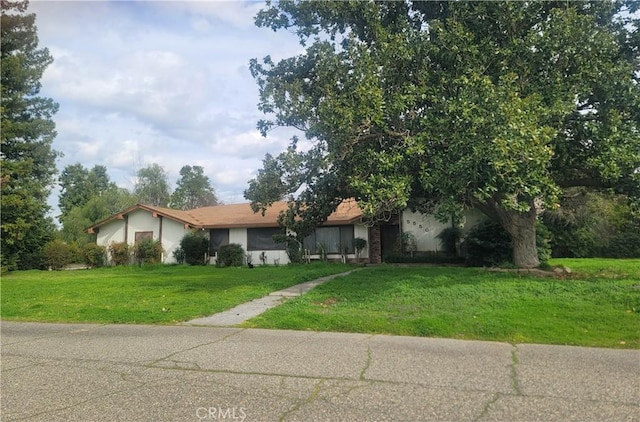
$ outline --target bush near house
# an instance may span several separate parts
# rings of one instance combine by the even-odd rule
[[[128,265],[130,262],[130,246],[125,242],[114,242],[109,245],[109,253],[111,257],[111,261],[115,266],[122,265]]]
[[[245,252],[241,245],[231,243],[233,244],[224,245],[219,248],[216,263],[216,265],[220,267],[238,267],[243,265],[244,255],[245,257]]]
[[[58,270],[63,268],[73,262],[74,254],[71,246],[61,240],[54,240],[44,245],[43,250],[45,265],[52,269]]]
[[[462,244],[462,253],[466,260],[468,266],[494,266],[509,265],[513,262],[512,255],[513,248],[511,238],[504,228],[498,223],[492,220],[485,220],[472,228],[466,236]],[[538,256],[542,266],[551,258],[550,235],[550,231],[541,223],[537,223],[536,229]]]
[[[160,241],[151,239],[143,239],[136,243],[133,249],[134,255],[138,264],[151,263],[149,264],[162,262],[161,261],[163,249]]]
[[[106,247],[98,245],[94,243],[86,243],[82,248],[82,253],[84,260],[86,264],[92,267],[101,267],[105,265],[106,261]]]
[[[209,251],[209,241],[201,231],[194,231],[184,235],[180,242],[180,247],[174,252],[174,256],[179,263],[186,263],[190,265],[205,265],[205,255],[207,255]]]
[[[462,231],[459,227],[455,226],[453,227],[448,227],[442,230],[436,237],[440,242],[443,252],[449,255],[457,255],[458,246],[460,241],[462,237]]]

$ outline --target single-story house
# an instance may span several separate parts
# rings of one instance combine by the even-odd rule
[[[249,203],[211,206],[186,211],[140,204],[128,208],[88,228],[88,232],[97,234],[97,244],[106,247],[115,242],[125,242],[132,245],[142,239],[149,238],[160,241],[164,251],[162,259],[163,263],[175,263],[173,252],[177,249],[183,236],[193,230],[202,230],[208,234],[210,263],[215,263],[217,250],[220,246],[231,243],[240,244],[251,257],[254,264],[260,263],[260,255],[266,256],[267,263],[289,263],[284,244],[273,242],[273,235],[282,232],[277,223],[278,214],[287,208],[287,202],[275,202],[264,214],[254,213]],[[418,251],[435,251],[439,249],[439,242],[436,236],[447,225],[439,223],[434,217],[406,210],[387,223],[370,227],[364,224],[362,211],[354,200],[346,200],[328,217],[327,221],[305,240],[303,246],[312,259],[320,259],[319,244],[324,248],[328,259],[341,259],[346,249],[346,258],[351,260],[357,257],[352,243],[355,237],[367,240],[367,246],[358,257],[365,261],[376,263],[391,250],[401,232],[411,232],[416,240]],[[475,224],[479,219],[479,213],[470,212],[465,227]]]

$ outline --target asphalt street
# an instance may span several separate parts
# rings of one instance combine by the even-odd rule
[[[439,339],[356,334],[184,326],[153,326],[21,323],[4,321],[1,325],[1,421],[212,421],[221,420],[264,421],[380,421],[384,420],[403,421],[431,420],[448,421],[490,420],[513,421],[640,421],[640,351]]]

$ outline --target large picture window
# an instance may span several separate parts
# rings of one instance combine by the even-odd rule
[[[273,235],[280,234],[282,233],[282,229],[278,228],[249,228],[247,231],[247,251],[254,251],[279,250],[285,250],[285,245],[282,243],[275,243],[273,239]]]
[[[209,243],[210,255],[216,254],[220,247],[229,244],[229,229],[210,229],[210,241]]]
[[[346,250],[347,253],[354,253],[353,241],[354,237],[354,225],[347,225],[345,226],[332,226],[315,228],[315,231],[304,239],[304,248],[309,250],[311,254],[315,254],[319,253],[321,247],[324,247],[326,253],[333,254],[338,254]]]

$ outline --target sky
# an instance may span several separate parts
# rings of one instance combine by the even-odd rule
[[[59,173],[68,165],[78,163],[90,168],[97,164],[106,166],[111,180],[120,186],[133,190],[136,171],[153,163],[163,166],[173,189],[183,165],[202,166],[210,179],[219,199],[226,203],[246,202],[243,192],[257,172],[266,153],[276,155],[285,149],[295,132],[287,128],[274,129],[265,139],[256,129],[257,121],[267,117],[258,110],[258,87],[249,70],[249,59],[270,56],[276,60],[299,54],[303,51],[294,33],[255,27],[253,18],[265,3],[250,1],[57,1],[31,0],[29,11],[35,13],[40,46],[48,48],[54,60],[43,75],[40,95],[53,98],[61,106],[54,118],[57,134],[52,147],[64,155],[56,162]],[[60,189],[56,186],[49,201],[55,216]]]

